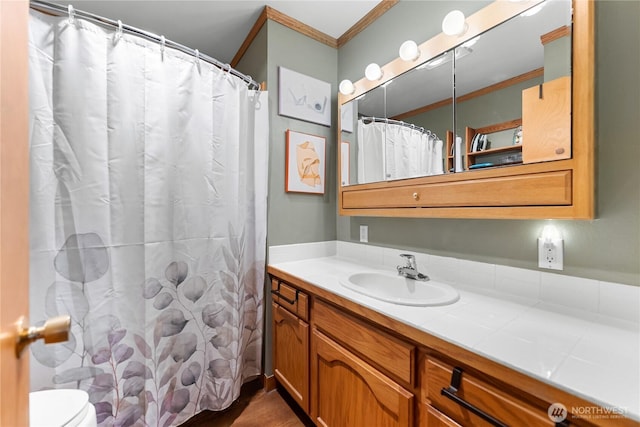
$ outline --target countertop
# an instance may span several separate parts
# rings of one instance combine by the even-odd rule
[[[268,264],[315,286],[326,290],[422,331],[464,348],[541,381],[614,411],[621,411],[625,417],[640,421],[640,334],[638,324],[600,316],[539,301],[493,293],[484,293],[464,287],[453,285],[460,293],[459,301],[446,306],[422,307],[400,305],[384,302],[350,290],[339,283],[355,272],[382,271],[357,261],[332,256]]]

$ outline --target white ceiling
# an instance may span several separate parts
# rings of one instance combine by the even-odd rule
[[[137,27],[160,35],[211,56],[224,63],[230,63],[262,11],[265,4],[335,38],[339,37],[343,34],[378,4],[380,0],[350,0],[344,1],[322,0],[298,0],[292,1],[270,0],[201,0],[197,1],[135,0],[130,1],[114,0],[98,0],[52,1],[66,5],[71,3],[75,9],[89,12],[115,20],[119,19],[125,24]]]

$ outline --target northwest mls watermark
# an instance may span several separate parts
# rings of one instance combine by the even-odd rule
[[[583,419],[587,420],[604,419],[619,419],[624,418],[627,411],[627,408],[613,406],[583,406],[571,407],[569,411],[562,403],[552,403],[548,409],[548,415],[552,422],[560,423],[568,418],[570,413],[572,419]]]

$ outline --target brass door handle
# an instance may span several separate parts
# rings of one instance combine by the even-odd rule
[[[47,320],[44,325],[39,327],[31,326],[25,326],[25,318],[21,317],[17,323],[16,357],[19,358],[24,348],[33,342],[39,339],[43,339],[46,344],[63,342],[68,340],[71,321],[70,315],[62,315]]]

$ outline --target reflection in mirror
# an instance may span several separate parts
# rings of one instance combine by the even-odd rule
[[[571,0],[549,0],[458,46],[455,50],[455,62],[451,50],[344,105],[342,112],[351,118],[343,124],[343,141],[349,141],[349,177],[342,180],[344,185],[366,183],[471,170],[482,168],[569,158],[571,154],[570,102],[561,114],[553,113],[557,123],[550,123],[549,114],[533,106],[522,99],[526,89],[553,82],[554,86],[549,86],[548,95],[554,90],[566,98],[570,97],[571,55]],[[461,140],[460,150],[454,155],[452,86],[454,61],[456,88],[455,119],[456,134]],[[550,128],[564,141],[554,142],[551,154],[536,152],[542,144],[537,141],[549,140]],[[557,100],[549,100],[554,109],[562,103]],[[523,125],[528,105],[530,119]],[[535,124],[545,122],[544,128]]]
[[[465,43],[457,48],[455,69],[456,83],[456,133],[464,139],[465,170],[523,163],[523,142],[541,120],[527,120],[522,110],[527,107],[523,101],[523,91],[534,87],[536,98],[545,92],[540,84],[564,78],[567,83],[565,91],[569,97],[570,85],[571,63],[571,0],[555,0],[545,2]],[[567,138],[570,138],[570,112],[565,113]],[[531,137],[528,144],[529,148],[538,143],[537,138]],[[548,130],[550,125],[547,120],[545,126]]]
[[[408,120],[401,117],[407,111],[438,100],[451,98],[452,76],[452,52],[448,52],[343,105],[341,109],[342,129],[342,142],[348,142],[348,157],[343,155],[342,159],[349,164],[348,173],[344,166],[342,185],[358,184],[440,174],[444,172],[443,158],[445,149],[444,140],[448,130],[452,128],[452,103],[432,114],[424,112]],[[349,133],[353,129],[356,134]]]

